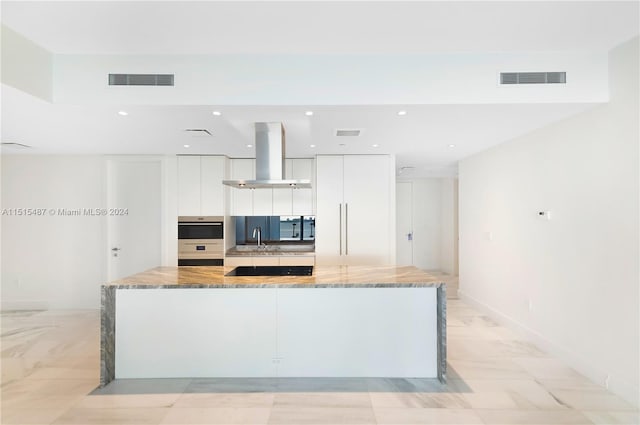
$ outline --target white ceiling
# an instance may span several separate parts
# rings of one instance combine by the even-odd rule
[[[212,2],[88,1],[60,2],[2,1],[2,23],[53,52],[69,54],[117,54],[340,53],[348,54],[492,51],[606,50],[638,34],[638,2],[363,2]],[[408,107],[370,105],[348,106],[130,106],[69,105],[51,104],[7,86],[2,86],[2,141],[25,143],[34,147],[22,152],[3,147],[2,153],[153,154],[197,153],[226,154],[232,157],[253,157],[256,151],[245,146],[253,141],[252,123],[259,121],[282,121],[287,131],[287,156],[306,157],[319,153],[395,153],[398,167],[416,167],[403,174],[418,177],[452,175],[458,160],[594,106],[590,104],[551,104],[415,105]],[[335,138],[335,128],[362,128],[363,136],[353,139]],[[192,137],[185,128],[207,128],[213,137]],[[221,118],[211,115],[214,108],[223,112]],[[116,113],[122,108],[130,114],[124,118]],[[396,115],[401,108],[409,112],[404,117]],[[309,108],[315,112],[311,118],[303,114]]]
[[[255,157],[255,149],[245,146],[254,142],[253,123],[263,121],[283,121],[287,134],[287,157],[310,157],[316,154],[357,153],[392,153],[397,155],[398,167],[412,166],[411,176],[453,175],[458,160],[593,106],[589,104],[415,105],[409,107],[379,106],[240,106],[215,107],[222,116],[214,116],[211,106],[129,106],[123,107],[88,105],[54,105],[5,86],[3,92],[3,103],[7,102],[12,107],[3,109],[3,142],[17,141],[34,147],[27,152],[37,154],[176,154],[224,154],[234,157]],[[335,129],[362,129],[361,137],[335,137]],[[194,136],[187,128],[208,129],[213,136]],[[308,109],[315,113],[310,118],[304,114]],[[398,110],[406,110],[408,115],[398,116]],[[127,116],[118,115],[119,110],[126,110]],[[11,153],[11,149],[3,149],[3,153]]]
[[[590,1],[507,1],[485,2],[438,1],[335,2],[315,1],[256,2],[234,1],[2,1],[2,22],[52,52],[70,54],[211,54],[264,53],[338,53],[353,54],[376,53],[427,53],[431,52],[607,49],[634,36],[638,30],[638,2]]]

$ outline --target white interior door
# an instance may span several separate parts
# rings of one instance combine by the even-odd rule
[[[396,250],[396,264],[404,266],[413,265],[413,226],[412,215],[413,205],[412,196],[413,184],[410,182],[398,182],[396,186]]]
[[[146,160],[108,159],[108,165],[107,211],[109,262],[109,280],[119,279],[160,265],[162,248],[162,224],[161,193],[162,171],[161,160]]]

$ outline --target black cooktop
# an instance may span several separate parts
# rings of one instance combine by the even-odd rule
[[[239,266],[225,275],[228,276],[286,276],[290,275],[293,276],[311,276],[313,271],[313,266]]]

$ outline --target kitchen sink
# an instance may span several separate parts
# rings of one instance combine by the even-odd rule
[[[238,266],[230,272],[225,275],[227,276],[310,276],[313,272],[313,266]]]

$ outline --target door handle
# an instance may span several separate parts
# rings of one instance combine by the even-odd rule
[[[407,239],[408,241],[412,241],[413,237],[412,233],[410,232],[411,233],[407,233]]]
[[[342,256],[342,203],[340,203],[339,206],[339,255]]]
[[[116,252],[121,250],[121,248],[115,247],[110,250]]]
[[[345,203],[345,255],[348,255],[348,208],[348,203]]]

